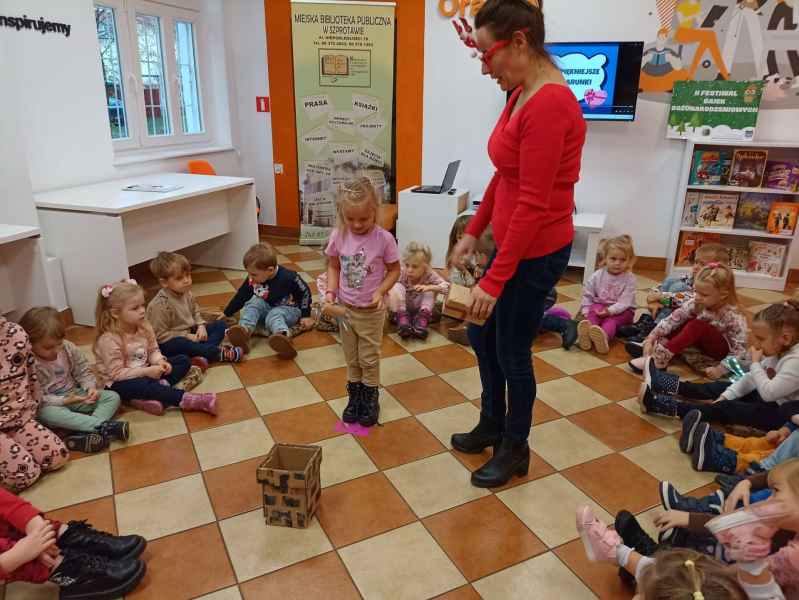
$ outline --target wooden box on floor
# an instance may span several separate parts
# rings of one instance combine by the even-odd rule
[[[266,525],[273,525],[298,528],[307,528],[317,508],[321,492],[320,469],[322,454],[322,447],[305,445],[275,444],[264,461],[257,469],[257,480],[263,486],[264,509]]]
[[[442,313],[453,318],[483,326],[486,320],[473,317],[469,312],[471,293],[470,289],[464,286],[456,284],[452,284],[442,309]]]

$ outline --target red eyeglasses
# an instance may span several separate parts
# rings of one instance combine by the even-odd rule
[[[479,57],[483,64],[490,70],[491,68],[491,61],[496,52],[509,45],[513,39],[509,39],[496,41],[489,49],[482,53]],[[521,33],[525,33],[529,31],[529,28],[524,28],[517,31]]]

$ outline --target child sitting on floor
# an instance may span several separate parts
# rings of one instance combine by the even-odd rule
[[[610,348],[609,343],[615,336],[618,327],[632,323],[635,311],[636,278],[631,270],[635,262],[635,256],[631,236],[624,235],[600,241],[599,250],[601,258],[600,269],[594,272],[584,287],[580,310],[587,318],[578,324],[578,343],[581,349],[590,351],[592,344],[598,353],[607,354]]]
[[[20,320],[20,324],[28,334],[36,361],[36,371],[42,391],[42,400],[38,414],[38,420],[49,427],[67,430],[71,433],[65,440],[68,449],[89,453],[94,453],[106,448],[111,440],[127,441],[130,435],[128,422],[112,420],[120,405],[119,395],[111,390],[97,389],[97,382],[83,353],[71,342],[65,339],[65,327],[57,311],[49,307],[39,307],[28,310]]]
[[[59,600],[85,600],[89,598],[118,598],[134,590],[146,572],[146,564],[139,558],[146,546],[146,541],[139,535],[116,536],[94,529],[83,521],[71,521],[67,524],[44,519],[40,511],[21,498],[0,488],[0,578],[6,583],[18,581],[33,583],[52,582],[59,586]]]
[[[700,271],[695,280],[695,296],[657,325],[645,340],[644,356],[632,360],[629,364],[634,372],[642,373],[646,356],[652,355],[657,369],[665,369],[671,360],[690,346],[697,347],[706,355],[720,362],[730,355],[740,359],[745,356],[748,331],[746,320],[738,309],[734,275],[729,266],[719,263],[711,263]],[[705,376],[716,380],[728,371],[722,364],[705,369]]]
[[[243,264],[249,276],[240,287],[236,295],[225,309],[224,314],[230,316],[241,310],[239,323],[227,330],[228,340],[235,346],[241,347],[246,354],[250,349],[250,338],[259,323],[263,323],[271,333],[268,339],[269,346],[283,359],[293,359],[297,354],[289,336],[290,329],[299,322],[307,329],[313,327],[313,320],[311,316],[311,292],[305,281],[295,272],[277,264],[277,256],[271,246],[261,243],[252,246],[243,256]]]
[[[406,247],[402,257],[402,270],[399,280],[389,291],[389,310],[395,313],[399,336],[403,338],[415,337],[423,340],[428,337],[428,328],[432,315],[436,294],[446,294],[449,290],[449,284],[429,266],[433,256],[429,247],[415,242],[410,242]]]
[[[174,387],[192,368],[189,357],[182,355],[166,358],[159,350],[152,327],[146,319],[143,289],[133,280],[125,280],[103,286],[98,292],[96,315],[97,338],[94,344],[94,353],[97,359],[97,368],[101,383],[119,394],[122,400],[134,407],[154,415],[164,414],[165,406],[190,411],[201,411],[216,415],[216,393],[190,393]]]
[[[191,292],[192,280],[190,263],[183,255],[169,252],[160,252],[150,263],[150,270],[162,288],[150,302],[147,308],[147,318],[154,330],[161,352],[168,357],[180,355],[190,356],[192,364],[198,366],[204,371],[208,368],[210,362],[239,362],[244,354],[240,347],[222,346],[226,327],[224,321],[218,320],[206,324],[201,314],[199,305]]]

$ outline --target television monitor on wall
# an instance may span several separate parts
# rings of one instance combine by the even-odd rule
[[[546,47],[559,67],[579,102],[586,120],[615,121],[633,121],[635,118],[643,49],[643,42],[565,42],[547,44]]]

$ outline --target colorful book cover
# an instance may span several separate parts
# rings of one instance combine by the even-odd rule
[[[799,191],[799,163],[776,161],[767,161],[763,182],[763,187],[788,191],[795,192]]]
[[[678,249],[677,258],[675,262],[677,266],[692,266],[696,250],[704,243],[719,242],[722,237],[718,234],[713,233],[691,232],[682,232]]]
[[[699,192],[691,191],[687,191],[685,199],[682,221],[682,226],[691,227],[695,227],[697,224],[697,219],[701,196]]]
[[[728,185],[732,161],[733,156],[733,152],[728,150],[719,151],[720,175],[720,185]]]
[[[747,269],[749,258],[749,244],[744,240],[740,240],[727,246],[729,257],[729,264],[732,269],[744,271]]]
[[[697,226],[702,227],[728,229],[732,229],[734,224],[738,201],[738,194],[702,194],[697,219]]]
[[[780,277],[786,249],[786,246],[782,244],[756,241],[749,241],[749,257],[747,271],[769,275],[773,277]]]
[[[771,208],[768,220],[767,231],[770,233],[779,235],[792,236],[795,229],[799,212],[799,204],[791,202],[773,202]]]
[[[721,180],[722,166],[720,153],[717,151],[704,151],[698,150],[694,152],[694,157],[689,184],[692,185],[721,185]]]
[[[762,182],[768,154],[768,150],[762,150],[740,149],[735,151],[729,177],[728,185],[742,187],[760,187]]]
[[[749,229],[761,231],[766,231],[770,211],[773,198],[767,194],[751,193],[745,193],[740,196],[734,226],[737,229]]]

